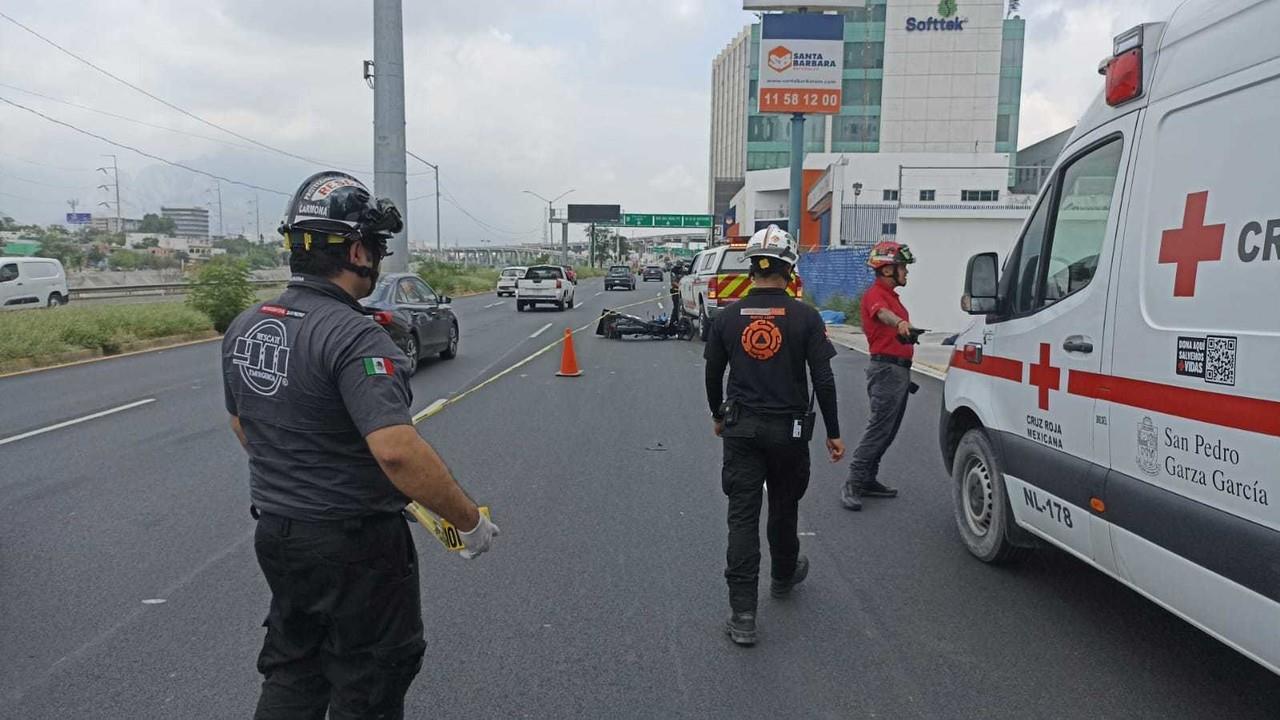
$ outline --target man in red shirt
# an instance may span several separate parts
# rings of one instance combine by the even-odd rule
[[[861,323],[870,348],[871,361],[866,372],[870,405],[870,415],[867,428],[853,455],[848,479],[843,487],[841,499],[845,509],[861,511],[863,497],[897,497],[897,490],[883,485],[877,478],[880,460],[896,436],[904,414],[911,385],[912,344],[917,334],[910,322],[908,313],[897,294],[897,288],[907,285],[908,265],[915,261],[909,247],[895,242],[881,242],[872,248],[868,261],[877,278],[861,299]]]

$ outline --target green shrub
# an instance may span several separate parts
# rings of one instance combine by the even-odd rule
[[[193,287],[187,298],[188,305],[211,319],[216,332],[225,332],[231,321],[253,302],[254,293],[249,281],[248,267],[244,262],[225,258],[217,258],[206,263],[197,271]]]

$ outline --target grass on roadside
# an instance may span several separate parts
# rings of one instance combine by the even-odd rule
[[[418,274],[438,293],[444,295],[454,295],[490,291],[495,289],[499,272],[497,268],[463,266],[458,264],[435,261],[424,261],[419,265]]]
[[[108,355],[118,353],[132,343],[163,338],[195,335],[212,331],[212,322],[204,314],[178,303],[153,303],[118,305],[73,305],[59,308],[23,310],[0,313],[0,365],[22,361],[36,365],[45,364],[58,356],[79,351],[96,351]]]
[[[418,264],[417,273],[439,294],[454,296],[464,294],[488,292],[495,290],[500,269],[496,268],[473,266],[427,260]],[[573,266],[579,280],[604,276],[606,271],[602,268],[593,268],[586,266]]]

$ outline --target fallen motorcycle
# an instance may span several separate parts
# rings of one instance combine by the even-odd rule
[[[645,337],[653,337],[663,339],[677,338],[691,341],[696,333],[694,326],[688,319],[681,317],[673,320],[664,316],[657,319],[647,319],[604,308],[601,314],[595,333],[608,339],[622,339],[626,336]]]

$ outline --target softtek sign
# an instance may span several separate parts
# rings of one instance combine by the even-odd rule
[[[918,19],[914,17],[909,17],[906,23],[906,30],[910,32],[919,31],[960,31],[964,29],[964,25],[968,20],[967,18],[953,19],[942,19],[934,17],[930,17],[925,19]]]
[[[956,18],[957,5],[955,0],[941,0],[938,6],[938,12],[941,17],[929,17],[925,19],[919,19],[915,17],[908,17],[906,24],[907,32],[922,31],[962,31],[968,18]]]

